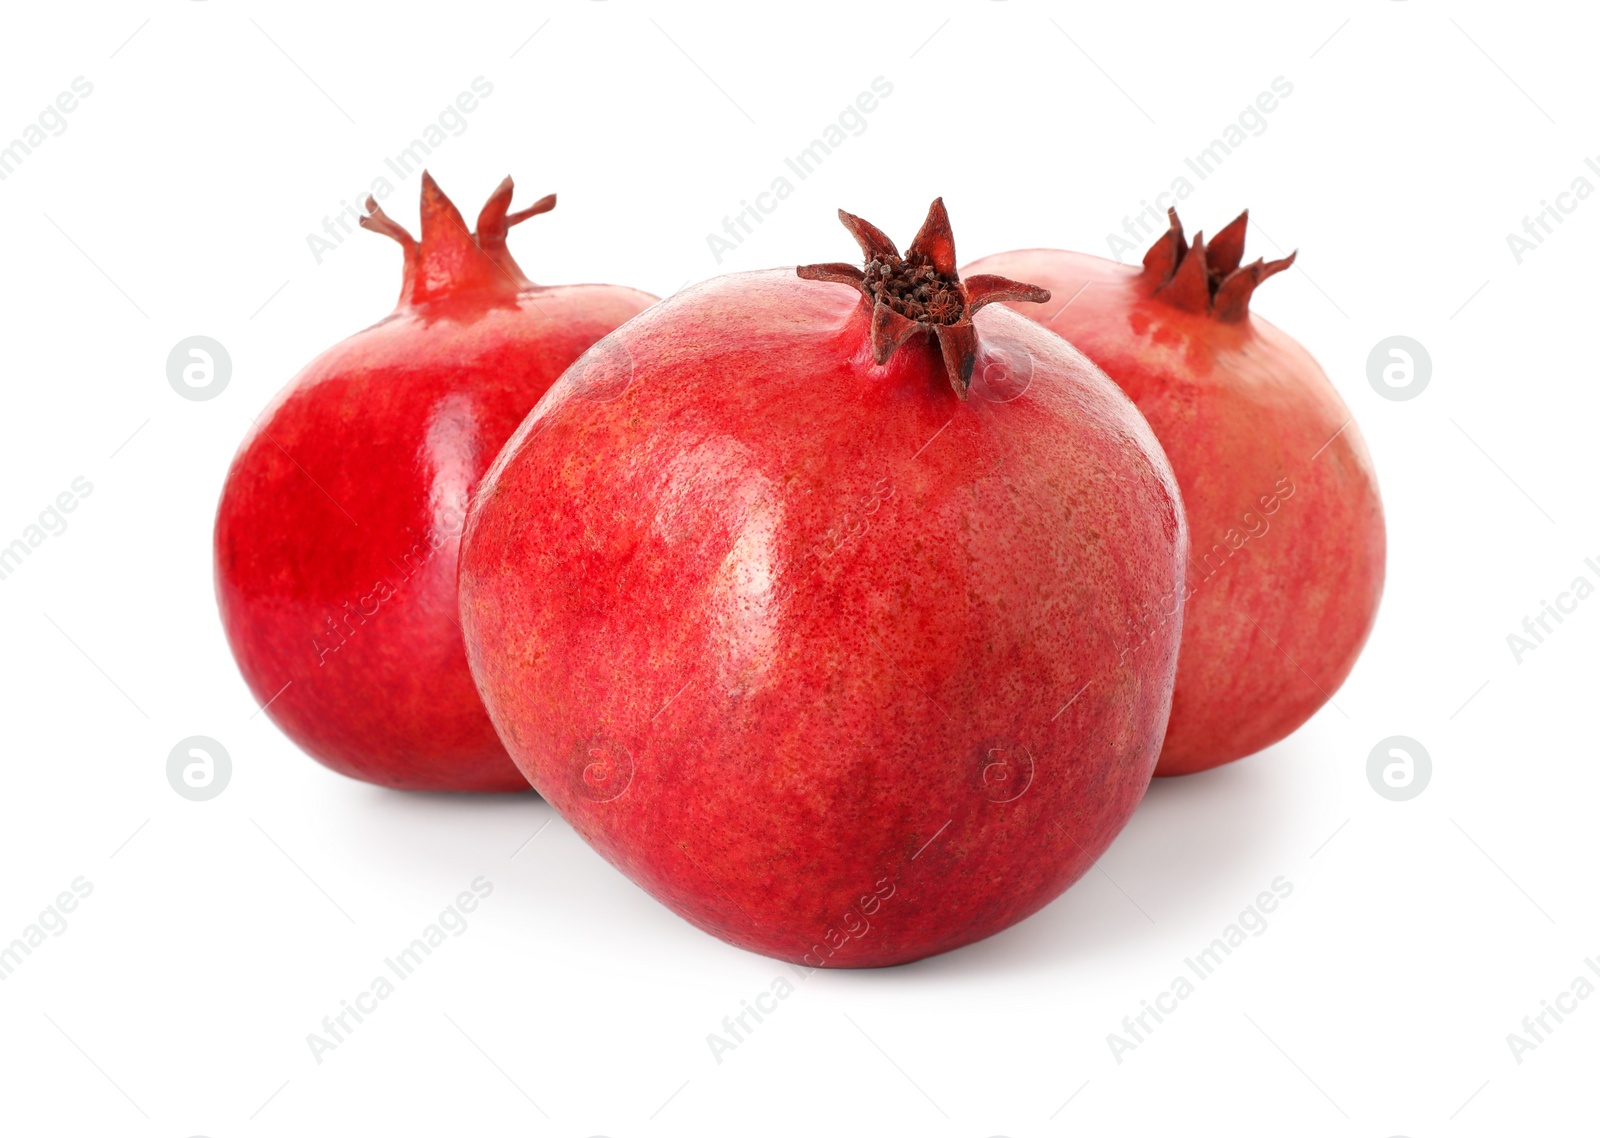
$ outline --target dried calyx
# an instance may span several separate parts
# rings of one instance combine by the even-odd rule
[[[476,231],[469,232],[459,211],[425,170],[421,180],[421,242],[386,214],[372,196],[366,200],[368,214],[360,219],[361,227],[394,238],[404,249],[404,278],[399,304],[405,306],[472,292],[494,296],[512,296],[533,286],[507,250],[506,238],[509,227],[554,208],[557,196],[552,194],[515,213],[508,212],[513,194],[513,181],[508,175],[491,195],[479,214]]]
[[[1187,244],[1175,209],[1168,208],[1169,228],[1150,248],[1144,257],[1142,279],[1150,285],[1150,294],[1181,310],[1209,314],[1223,322],[1236,322],[1248,315],[1250,296],[1263,280],[1291,266],[1297,253],[1269,263],[1259,259],[1241,267],[1248,209],[1217,233],[1209,244],[1198,231],[1192,244]]]
[[[859,289],[871,307],[871,344],[875,362],[884,365],[898,348],[917,333],[931,332],[937,339],[950,382],[960,397],[966,397],[977,354],[978,338],[971,316],[986,304],[998,301],[1048,301],[1049,291],[994,275],[977,275],[965,280],[960,279],[948,216],[941,198],[933,201],[924,224],[903,257],[881,229],[841,209],[838,216],[860,246],[865,258],[864,270],[843,262],[799,266],[796,271],[801,278],[846,284]]]

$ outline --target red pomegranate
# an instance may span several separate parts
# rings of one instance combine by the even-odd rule
[[[1136,268],[1072,251],[1028,250],[982,258],[966,271],[1013,273],[1044,284],[1055,294],[1051,305],[1014,301],[1011,306],[1066,338],[1103,369],[1138,404],[1177,471],[1189,523],[1191,541],[1182,644],[1173,708],[1157,776],[1202,771],[1259,751],[1291,733],[1327,702],[1349,674],[1374,622],[1384,578],[1385,530],[1375,474],[1359,430],[1319,366],[1301,345],[1248,310],[1258,284],[1292,264],[1294,257],[1242,265],[1247,212],[1205,242],[1201,233],[1188,245],[1174,210],[1169,228]]]
[[[605,338],[561,378],[498,458],[473,500],[462,548],[461,613],[473,674],[513,759],[578,832],[647,891],[701,928],[747,949],[814,966],[890,966],[971,943],[1030,915],[1088,870],[1146,792],[1167,718],[1180,626],[1149,618],[1181,585],[1187,536],[1174,478],[1151,432],[1121,392],[1064,341],[991,301],[1045,294],[994,275],[960,280],[945,208],[938,200],[906,255],[867,221],[840,213],[865,254],[866,271],[837,263],[724,276],[683,291]]]
[[[535,286],[525,277],[505,246],[508,227],[554,207],[554,194],[511,214],[512,179],[496,188],[470,234],[459,213],[426,172],[422,178],[420,243],[369,200],[362,226],[396,239],[404,248],[404,281],[399,304],[389,317],[333,347],[308,365],[259,417],[228,472],[215,523],[215,568],[219,604],[228,639],[248,685],[275,722],[310,755],[343,774],[388,786],[419,790],[514,791],[528,786],[499,742],[471,681],[456,615],[455,566],[468,497],[497,451],[548,387],[588,346],[656,300],[636,290],[605,285]]]

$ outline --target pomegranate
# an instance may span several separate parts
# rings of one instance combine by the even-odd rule
[[[1072,251],[1028,250],[982,258],[967,270],[1021,274],[1050,288],[1056,299],[1048,306],[1023,299],[1010,304],[1078,346],[1134,400],[1160,439],[1176,471],[1188,516],[1191,540],[1182,644],[1172,714],[1156,775],[1177,775],[1203,770],[1252,754],[1286,737],[1327,702],[1349,674],[1373,624],[1385,574],[1385,528],[1373,465],[1351,415],[1315,361],[1301,345],[1248,310],[1253,293],[1263,281],[1291,265],[1295,257],[1241,265],[1248,213],[1242,213],[1207,244],[1200,233],[1188,244],[1175,211],[1169,211],[1170,226],[1136,268]]]
[[[524,791],[528,786],[498,740],[471,681],[456,615],[456,561],[468,496],[497,451],[557,376],[591,344],[656,300],[645,292],[606,285],[534,286],[505,247],[508,227],[554,207],[554,194],[511,214],[512,179],[496,188],[470,234],[456,209],[426,172],[422,175],[420,243],[369,200],[362,226],[396,239],[404,249],[403,288],[394,313],[314,359],[258,418],[228,471],[214,529],[218,602],[229,643],[252,692],[286,734],[316,759],[346,775],[405,790]]]
[[[879,966],[909,961],[987,937],[1038,910],[1088,870],[1146,792],[1168,715],[1180,622],[1157,626],[1141,652],[1123,651],[1142,616],[1181,586],[1187,535],[1175,482],[1150,429],[1114,385],[1064,341],[992,301],[1046,296],[1042,290],[991,275],[960,280],[945,207],[937,200],[905,256],[872,224],[841,212],[866,261],[726,275],[685,290],[600,341],[556,383],[497,459],[474,497],[461,550],[460,603],[469,661],[496,726],[523,772],[580,834],[647,891],[700,928],[750,950],[813,966]]]

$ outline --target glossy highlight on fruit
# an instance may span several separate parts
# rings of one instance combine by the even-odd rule
[[[600,341],[559,380],[502,452],[475,495],[461,552],[460,609],[472,668],[495,724],[527,777],[588,842],[655,897],[704,930],[753,951],[816,967],[890,966],[969,944],[1025,918],[1065,890],[1105,849],[1144,795],[1167,721],[1181,619],[1144,634],[1139,617],[1181,586],[1187,540],[1174,477],[1149,428],[1118,389],[1067,343],[991,301],[1044,293],[995,275],[960,279],[944,204],[938,200],[905,255],[875,226],[841,211],[866,265],[829,264],[728,275],[688,288]]]
[[[1138,404],[1170,458],[1183,493],[1192,542],[1184,605],[1183,639],[1171,722],[1156,775],[1189,774],[1255,753],[1289,735],[1328,701],[1348,676],[1374,623],[1385,574],[1385,529],[1376,478],[1368,452],[1347,408],[1307,350],[1248,309],[1255,288],[1295,259],[1242,264],[1247,216],[1244,212],[1207,243],[1200,233],[1188,244],[1174,210],[1168,228],[1136,267],[1084,254],[1038,249],[981,258],[967,270],[1019,274],[1049,287],[1056,299],[1048,305],[1019,301],[1012,306],[1069,340],[1105,371]]]
[[[559,374],[591,344],[656,300],[645,292],[608,285],[538,286],[527,280],[506,247],[508,228],[555,206],[554,195],[511,213],[512,181],[507,177],[485,204],[473,233],[430,176],[422,175],[420,242],[369,200],[362,226],[396,239],[404,250],[403,288],[394,313],[314,359],[257,419],[228,472],[216,519],[214,545],[217,597],[230,646],[252,693],[286,734],[320,762],[351,777],[411,790],[518,791],[528,786],[497,738],[470,679],[456,615],[455,568],[468,497],[502,444]]]

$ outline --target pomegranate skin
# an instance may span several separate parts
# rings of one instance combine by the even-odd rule
[[[1029,249],[980,259],[964,271],[1021,275],[1050,289],[1058,301],[1010,305],[1071,341],[1123,388],[1146,417],[1176,470],[1189,523],[1191,542],[1182,644],[1172,714],[1156,775],[1167,776],[1198,772],[1257,752],[1288,736],[1327,702],[1348,676],[1375,622],[1385,571],[1385,526],[1376,478],[1369,454],[1350,413],[1316,362],[1295,340],[1247,310],[1231,321],[1178,307],[1152,292],[1142,270],[1085,254]],[[1243,218],[1236,224],[1242,248]]]
[[[424,183],[423,245],[407,249],[406,295],[392,316],[336,345],[309,364],[259,417],[228,472],[216,519],[214,549],[218,602],[230,647],[253,694],[283,731],[318,761],[347,776],[408,790],[526,791],[529,787],[500,744],[472,683],[455,615],[457,554],[469,494],[503,443],[562,370],[588,346],[655,300],[646,293],[603,285],[533,287],[498,249],[513,272],[473,272],[466,228],[429,178]],[[440,241],[439,226],[458,225],[461,242]]]
[[[966,945],[1024,919],[1062,892],[1100,856],[1144,795],[1166,725],[1180,627],[1174,618],[1133,651],[1131,628],[1181,586],[1186,530],[1173,476],[1148,427],[1118,390],[1067,343],[998,306],[975,315],[978,354],[967,399],[954,391],[931,335],[915,335],[878,366],[870,340],[871,306],[852,290],[778,269],[719,278],[678,294],[604,339],[559,380],[501,454],[474,497],[462,550],[459,599],[470,664],[495,724],[527,778],[600,853],[681,917],[737,946],[809,967],[891,966]]]

